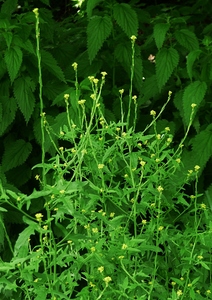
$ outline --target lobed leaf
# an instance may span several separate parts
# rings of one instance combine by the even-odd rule
[[[190,51],[192,51],[198,49],[199,49],[199,43],[197,38],[195,34],[189,30],[187,29],[182,29],[180,30],[176,30],[174,34],[176,39],[180,45],[181,45]]]
[[[207,88],[207,86],[205,82],[196,81],[192,83],[191,83],[186,87],[184,92],[182,101],[183,105],[183,109],[185,126],[187,127],[190,121],[191,113],[192,111],[191,104],[196,104],[197,106],[194,111],[193,118],[193,120],[195,116],[198,108],[205,95]]]
[[[24,163],[27,159],[32,150],[32,146],[31,143],[27,142],[26,143],[23,139],[19,139],[11,144],[10,143],[8,148],[6,143],[6,145],[2,160],[2,166],[4,171],[7,171],[16,167]]]
[[[160,91],[162,88],[166,83],[170,77],[174,70],[177,66],[179,62],[179,55],[176,49],[172,48],[164,48],[160,50],[156,56],[156,72],[158,87]]]
[[[22,63],[23,54],[21,50],[18,46],[13,46],[5,51],[5,53],[4,57],[7,68],[10,78],[12,84],[17,75]]]
[[[138,18],[136,13],[129,4],[123,3],[118,3],[113,6],[113,16],[117,23],[122,29],[126,34],[129,37],[133,36],[131,35],[136,35],[137,37],[138,27]]]
[[[170,27],[170,24],[166,23],[157,23],[159,24],[155,24],[154,29],[154,37],[157,48],[160,49],[163,45],[166,35],[166,34]]]
[[[104,41],[108,38],[111,33],[112,29],[112,23],[110,17],[106,16],[102,17],[103,16],[93,16],[89,21],[87,28],[87,40],[88,54],[90,62],[91,63],[96,56],[98,52],[103,45]]]

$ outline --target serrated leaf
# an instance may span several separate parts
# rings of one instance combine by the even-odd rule
[[[193,66],[193,65],[195,61],[199,56],[202,52],[201,50],[193,50],[195,51],[191,51],[187,56],[187,60],[186,62],[187,68],[187,72],[189,76],[190,80],[192,80],[193,74],[192,70]]]
[[[156,75],[152,75],[151,77],[145,79],[144,83],[143,84],[142,90],[143,96],[142,103],[144,103],[150,99],[151,98],[158,94],[159,92],[158,88]]]
[[[122,65],[128,69],[131,65],[132,61],[132,54],[131,45],[128,43],[119,43],[116,47],[114,53],[116,58]]]
[[[22,63],[23,54],[21,50],[18,46],[14,46],[13,48],[8,48],[10,49],[5,50],[5,54],[4,57],[7,68],[11,81],[12,82],[13,82],[17,75]]]
[[[16,113],[17,109],[17,105],[15,99],[13,98],[3,98],[2,96],[3,100],[2,107],[3,113],[0,119],[0,125],[1,123],[0,130],[0,136],[2,135],[7,128],[13,121],[15,118]]]
[[[4,2],[1,7],[1,13],[6,14],[10,16],[17,8],[18,2],[18,0],[8,0],[4,1]]]
[[[92,12],[95,7],[101,2],[104,0],[89,0],[87,1],[86,12],[89,19],[92,15]]]
[[[165,38],[166,34],[170,27],[170,24],[166,23],[157,23],[159,24],[155,24],[154,29],[154,37],[157,48],[160,49],[163,45]]]
[[[22,113],[26,121],[27,122],[28,122],[31,116],[34,109],[35,103],[35,98],[33,92],[35,87],[34,83],[31,79],[30,77],[23,77],[16,79],[14,83],[14,93],[18,106]]]
[[[106,16],[102,17],[103,16],[93,16],[89,21],[89,23],[87,27],[87,37],[88,53],[90,62],[94,61],[93,60],[96,56],[98,52],[103,45],[104,41],[108,38],[111,33],[112,29],[112,23],[110,17]]]
[[[1,33],[5,40],[8,48],[10,48],[13,37],[13,36],[12,32],[6,31],[7,32],[3,32]]]
[[[7,144],[5,145],[5,149],[2,160],[2,166],[4,171],[7,171],[24,163],[27,159],[32,150],[32,146],[29,142],[25,142],[25,141],[21,139],[14,142],[7,147]]]
[[[172,48],[164,48],[160,50],[156,56],[156,72],[158,87],[160,91],[162,88],[166,83],[170,77],[174,70],[177,66],[179,61],[179,55],[176,49]]]
[[[201,132],[193,139],[192,144],[192,148],[191,155],[195,160],[195,164],[199,165],[201,168],[202,170],[206,164],[211,157],[212,153],[212,127],[210,124],[205,130]]]
[[[187,127],[190,121],[191,114],[192,110],[191,104],[193,104],[193,103],[197,105],[197,107],[195,107],[194,112],[192,118],[194,119],[195,116],[199,106],[205,95],[207,88],[207,86],[205,82],[196,81],[194,82],[189,84],[186,88],[184,92],[182,102],[183,102],[183,106],[184,118],[185,126]]]
[[[190,51],[192,51],[198,49],[199,49],[199,43],[197,38],[195,34],[189,30],[187,29],[180,29],[182,30],[178,30],[174,32],[175,37],[179,43],[181,45]]]
[[[113,12],[114,18],[119,26],[121,27],[128,37],[130,37],[133,35],[137,36],[138,28],[138,18],[136,13],[129,4],[123,3],[118,4],[118,3],[113,6]]]
[[[41,60],[42,64],[44,64],[49,71],[50,72],[54,75],[60,80],[64,82],[66,82],[63,71],[62,70],[58,65],[57,62],[50,52],[49,52],[45,50],[41,50]]]

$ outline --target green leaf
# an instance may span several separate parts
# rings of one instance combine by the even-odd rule
[[[13,46],[13,48],[10,48],[5,51],[5,55],[4,57],[7,68],[11,81],[12,82],[13,82],[17,75],[22,63],[23,54],[21,50],[18,46]]]
[[[122,65],[128,69],[131,65],[132,61],[132,52],[130,43],[119,43],[116,47],[114,53],[116,58]]]
[[[4,1],[4,2],[1,7],[1,13],[6,14],[10,16],[17,8],[18,2],[18,0],[8,0]]]
[[[7,145],[6,143],[4,154],[3,153],[2,166],[4,171],[7,171],[24,163],[27,159],[32,150],[32,146],[29,142],[25,142],[25,141],[21,139],[14,142],[7,147]]]
[[[35,223],[33,223],[22,231],[19,235],[19,236],[15,244],[14,251],[14,257],[16,257],[20,251],[21,248],[26,246],[31,235],[34,235],[35,230],[39,229],[38,228],[38,224],[34,222]]]
[[[1,123],[0,130],[0,136],[4,133],[8,126],[14,121],[17,109],[17,105],[15,100],[14,98],[10,98],[2,97],[3,101],[1,105],[3,113],[1,114],[0,119],[0,125]]]
[[[170,77],[174,70],[177,66],[179,62],[179,55],[176,49],[172,48],[171,48],[168,49],[164,48],[160,50],[156,56],[156,72],[158,87],[160,91],[162,88],[166,83]]]
[[[193,65],[195,61],[199,56],[202,52],[201,50],[193,50],[195,51],[191,51],[187,56],[187,63],[186,61],[187,67],[187,72],[189,76],[190,80],[192,80],[193,73],[192,71]]]
[[[3,32],[1,33],[5,40],[8,48],[10,48],[13,37],[13,36],[12,32],[6,31],[7,32]]]
[[[118,3],[113,6],[113,12],[114,18],[118,24],[126,34],[129,38],[130,37],[133,35],[137,36],[138,28],[138,18],[136,12],[132,9],[130,5],[125,3],[122,3],[118,4]]]
[[[207,88],[207,86],[205,82],[196,81],[194,82],[189,84],[185,89],[183,96],[182,103],[183,101],[183,106],[184,118],[185,126],[187,127],[190,121],[191,114],[192,110],[191,104],[193,104],[193,103],[197,105],[194,109],[194,113],[192,117],[194,119],[195,116],[198,108],[205,95]]]
[[[151,77],[146,78],[143,84],[142,90],[143,96],[142,103],[144,103],[150,99],[151,98],[158,94],[159,92],[158,88],[156,75],[152,75]]]
[[[14,83],[14,93],[18,106],[22,113],[26,121],[27,122],[28,122],[33,112],[35,104],[35,98],[33,93],[35,88],[35,87],[34,83],[30,77],[22,77],[17,79],[16,79]]]
[[[206,164],[211,157],[212,153],[212,125],[210,124],[205,130],[196,135],[193,141],[192,142],[192,148],[191,155],[195,160],[195,164],[199,165],[201,168],[202,170]]]
[[[87,5],[86,10],[88,18],[91,18],[93,10],[99,3],[103,1],[104,0],[87,0]]]
[[[181,45],[190,51],[192,51],[198,49],[199,49],[199,43],[197,38],[195,34],[189,30],[187,29],[182,29],[180,30],[176,30],[174,34],[176,39],[179,43]]]
[[[98,52],[103,45],[104,41],[108,38],[111,33],[112,29],[112,23],[110,17],[106,16],[103,17],[99,16],[93,16],[89,21],[89,23],[87,27],[87,39],[88,53],[90,62],[94,61],[93,60],[96,56]]]
[[[165,38],[166,34],[170,27],[170,24],[166,23],[157,23],[159,24],[155,24],[154,29],[154,37],[157,48],[160,49],[163,45]]]
[[[49,52],[45,50],[41,50],[41,61],[49,71],[50,72],[54,75],[60,80],[63,82],[66,82],[63,71],[62,70],[58,65],[57,62],[50,52]]]

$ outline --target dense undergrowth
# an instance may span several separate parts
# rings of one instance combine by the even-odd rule
[[[142,23],[138,13],[139,7],[116,2],[88,1],[84,13],[88,15],[87,36],[87,49],[82,38],[86,21],[83,15],[76,17],[77,31],[75,38],[71,37],[65,20],[62,28],[57,27],[46,8],[14,16],[15,1],[6,0],[2,6],[0,28],[4,42],[1,49],[3,53],[1,83],[1,134],[4,145],[0,182],[0,299],[53,299],[161,299],[211,299],[211,239],[212,229],[211,182],[206,176],[211,154],[210,91],[211,65],[210,61],[211,43],[207,34],[211,29],[203,23],[197,28],[187,27],[193,16],[188,17],[185,6],[178,14],[175,8],[168,8],[168,14],[161,5],[161,14],[151,19],[157,8],[151,7],[142,10]],[[140,25],[148,31],[145,38],[136,33]],[[64,40],[76,46],[70,50]],[[197,1],[197,14],[203,9]],[[200,43],[200,32],[206,34]],[[32,34],[36,16],[36,32]],[[150,18],[153,23],[153,34],[150,26]],[[23,122],[20,113],[24,116],[27,126]],[[199,30],[199,39],[193,32]],[[29,179],[34,183],[28,189]],[[14,130],[19,125],[20,133]],[[76,58],[69,63],[71,56]],[[49,22],[54,30],[50,31]]]

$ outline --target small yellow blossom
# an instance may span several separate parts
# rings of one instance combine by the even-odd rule
[[[120,89],[119,92],[121,95],[124,93],[124,89]]]
[[[98,228],[92,228],[92,232],[94,233],[98,233]]]
[[[134,103],[136,103],[137,97],[135,94],[132,98],[134,101]]]
[[[191,175],[193,172],[193,170],[188,170],[188,175]]]
[[[102,78],[103,80],[107,74],[107,72],[101,72]]]
[[[211,292],[212,291],[208,290],[206,292],[207,295],[211,294]]]
[[[41,222],[43,217],[43,214],[42,213],[39,213],[35,214],[35,217],[38,222]]]
[[[75,61],[72,65],[72,66],[75,72],[77,69],[78,64],[76,62]]]
[[[59,150],[62,151],[64,150],[64,147],[60,147]]]
[[[68,94],[64,94],[64,99],[67,101],[69,99],[70,95]]]
[[[170,131],[170,128],[169,127],[165,127],[165,131],[168,132]]]
[[[200,290],[196,290],[196,293],[200,294]]]
[[[112,219],[115,215],[115,213],[113,212],[112,213],[111,211],[110,216]]]
[[[197,164],[194,168],[195,171],[197,172],[200,168],[199,164],[198,166]]]
[[[80,100],[78,102],[79,105],[85,105],[83,104],[87,101],[84,99]]]
[[[193,285],[190,283],[189,282],[188,287],[191,287]]]
[[[95,252],[96,250],[96,248],[94,247],[92,247],[90,248],[91,252]]]
[[[180,280],[183,281],[184,281],[184,277],[181,277]]]
[[[87,154],[87,150],[85,149],[84,149],[80,152],[83,154]]]
[[[86,229],[89,229],[90,228],[90,224],[88,224],[84,225],[85,230]]]
[[[76,124],[72,124],[71,126],[72,128],[76,128]]]
[[[202,255],[198,255],[197,257],[200,261],[201,259],[202,261],[203,257]]]
[[[146,162],[144,161],[140,161],[140,164],[143,168],[145,166]]]
[[[176,284],[176,282],[172,281],[171,284],[173,286],[177,285]]]
[[[147,224],[147,220],[142,220],[142,224],[145,225]]]
[[[67,243],[70,244],[72,243],[72,240],[68,240]]]
[[[201,209],[206,210],[207,207],[206,204],[202,203],[200,205]]]
[[[91,282],[89,283],[91,287],[95,287],[96,285]]]
[[[34,281],[34,282],[38,282],[38,278],[37,277]]]
[[[172,91],[169,91],[168,94],[170,97],[172,95]]]
[[[151,116],[155,116],[156,115],[156,111],[152,110],[151,109],[150,114]]]
[[[193,108],[195,108],[197,105],[198,104],[192,103],[191,106]]]
[[[41,175],[36,175],[35,178],[37,180],[39,180],[40,176]]]
[[[159,163],[160,161],[160,159],[158,158],[154,160],[156,161],[154,162]]]
[[[89,81],[92,82],[94,82],[92,81],[96,78],[93,76],[88,76]]]
[[[125,250],[128,246],[125,244],[122,245],[122,250]]]
[[[126,132],[122,132],[122,137],[125,137],[127,135]]]
[[[124,178],[127,178],[128,176],[128,174],[126,174],[125,173]]]
[[[103,280],[106,284],[106,287],[111,280],[112,282],[112,278],[108,276],[103,279]]]
[[[133,41],[131,42],[136,42],[134,41],[138,38],[134,35],[132,35],[130,39]]]
[[[65,192],[65,190],[60,190],[60,194],[64,194]]]
[[[91,94],[90,97],[91,99],[96,100],[96,95],[95,94]]]
[[[99,81],[99,79],[95,78],[93,80],[94,84],[96,84],[97,85]]]
[[[44,230],[48,230],[48,225],[44,225],[43,228]]]
[[[183,294],[182,290],[178,290],[177,293],[178,296],[181,296]]]
[[[156,137],[159,141],[161,138],[161,134],[157,134]]]
[[[181,161],[180,157],[179,159],[178,157],[176,160],[177,163],[180,163]]]
[[[104,164],[98,164],[98,169],[103,169],[104,168]]]
[[[104,270],[104,267],[103,266],[99,266],[101,267],[98,267],[98,270],[101,274]]]
[[[158,231],[162,231],[164,228],[164,226],[159,226]]]
[[[156,204],[155,203],[151,203],[150,205],[151,207],[155,207]]]
[[[36,9],[33,9],[33,13],[37,16],[36,17],[39,15],[38,8],[34,8]]]
[[[170,143],[172,142],[172,138],[167,138],[167,142]]]
[[[122,259],[124,259],[124,256],[119,256],[118,258],[121,260]]]
[[[159,186],[157,188],[158,192],[160,192],[160,193],[164,190],[163,187]]]
[[[60,131],[60,135],[62,135],[62,136],[66,134],[62,131]]]

